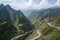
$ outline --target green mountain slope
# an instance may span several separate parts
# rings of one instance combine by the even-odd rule
[[[30,22],[29,19],[27,19],[23,13],[19,10],[16,10],[12,8],[8,5],[4,6],[2,3],[0,6],[0,32],[1,30],[0,35],[0,40],[9,40],[14,37],[25,33],[26,32],[32,31],[34,27]],[[29,34],[28,33],[28,35],[29,35]],[[23,38],[23,37],[22,36],[22,38]]]
[[[32,22],[33,21],[37,19],[43,20],[44,18],[49,17],[47,18],[52,17],[59,16],[60,14],[60,8],[59,7],[56,7],[52,8],[44,9],[42,10],[34,11],[30,14],[29,18]]]
[[[18,35],[17,30],[13,25],[7,22],[0,19],[0,40],[9,40],[13,37],[17,35]],[[4,23],[5,22],[7,23]]]
[[[34,22],[35,28],[34,32],[30,35],[35,35],[36,35],[36,31],[39,30],[40,30],[41,34],[41,36],[37,39],[35,40],[60,40],[60,28],[59,30],[60,26],[60,20],[59,22],[60,18],[60,8],[58,7],[53,7],[55,8],[51,8],[45,9],[41,11],[38,12],[40,13],[36,12],[38,13],[33,12],[36,14],[40,14],[36,17],[34,18],[36,19],[35,22],[33,20],[32,23]],[[29,38],[31,39],[32,37],[30,36],[26,39],[30,39]],[[37,15],[33,15],[31,17],[35,16]],[[31,18],[30,18],[31,20],[33,19]],[[33,36],[34,39],[35,36]]]

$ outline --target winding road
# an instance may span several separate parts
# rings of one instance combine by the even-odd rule
[[[2,22],[4,23],[0,23],[0,25],[3,25],[7,22]]]
[[[16,27],[18,31],[18,34],[20,30],[19,27],[22,26],[23,26],[23,24],[20,24],[17,26]]]
[[[26,34],[19,35],[15,37],[14,37],[10,40],[15,40],[21,37],[26,35],[27,34],[33,32],[33,30],[31,31],[24,33]],[[40,33],[38,29],[37,32],[38,36],[35,37],[30,40],[33,40],[38,39],[41,35],[41,31]]]
[[[15,40],[21,37],[26,35],[27,34],[32,32],[33,31],[28,31],[30,32],[25,32],[27,33],[23,34],[12,38],[11,40]]]
[[[15,37],[14,37],[10,40],[15,40],[19,38],[28,34],[29,33],[33,32],[33,29],[32,31],[26,32],[24,33],[26,34],[19,35]],[[38,29],[37,32],[38,36],[35,37],[30,40],[35,40],[39,38],[41,35],[41,31],[40,33]],[[19,31],[19,26],[23,26],[23,24],[20,24],[16,27]],[[5,24],[7,22],[3,22],[5,23],[0,24],[1,25]]]
[[[38,36],[35,37],[30,40],[35,40],[39,38],[40,36],[41,38],[41,31],[40,33],[38,29],[37,32]]]
[[[14,37],[10,40],[15,40],[21,37],[26,35],[27,34],[32,32],[34,30],[27,32],[24,33],[26,34],[19,35],[15,37]],[[20,30],[19,27],[19,26],[23,26],[23,24],[19,24],[18,26],[15,27],[19,30],[18,31]]]
[[[27,34],[33,32],[31,31],[27,32],[26,33],[15,37],[10,40],[18,39],[18,38],[26,35]],[[38,36],[35,37],[30,40],[35,40],[39,38],[40,36],[41,38],[41,33],[38,29],[37,32]],[[47,20],[44,21],[48,24],[48,25],[57,29],[60,29],[59,25],[58,27],[53,25],[52,26],[52,22],[47,23]],[[17,26],[22,26],[23,24],[19,25]]]
[[[52,22],[46,24],[48,24],[48,25],[57,29],[60,29],[60,26],[55,26],[51,24]]]
[[[48,25],[57,29],[60,29],[60,26],[56,26],[52,25],[52,22],[47,23],[47,20],[44,21],[48,24],[46,25]],[[38,36],[35,37],[30,40],[35,40],[39,38],[41,35],[41,31],[40,33],[38,29],[37,32]],[[41,23],[41,22],[40,21],[40,23]]]
[[[47,24],[48,25],[57,29],[60,29],[60,26],[56,26],[52,25],[52,22],[47,23],[47,22],[46,18],[45,21]]]

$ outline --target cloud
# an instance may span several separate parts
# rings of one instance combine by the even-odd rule
[[[54,4],[57,6],[60,6],[60,0],[56,0],[58,1]]]
[[[20,3],[22,2],[18,2],[15,0],[10,1],[12,2],[8,1],[0,1],[0,5],[2,3],[5,5],[9,4],[12,8],[17,9],[22,9],[27,8],[31,5],[28,5],[28,2]],[[31,4],[30,2],[29,4]]]
[[[47,0],[42,0],[41,4],[40,2],[40,7],[44,8],[48,8],[53,6],[55,5],[49,4]]]
[[[33,4],[33,2],[34,1],[30,0],[27,2],[22,3],[18,2],[16,2],[16,1],[8,4],[12,5],[11,6],[17,9],[24,9],[31,8]]]
[[[49,2],[47,0],[43,0],[38,4],[36,4],[32,1],[34,0],[28,0],[30,1],[24,0],[23,4],[22,2],[18,2],[15,0],[14,0],[7,2],[5,1],[3,2],[0,0],[0,5],[2,3],[6,5],[7,4],[9,4],[12,8],[17,9],[29,9],[27,8],[36,9],[47,8],[56,6],[60,6],[60,0],[56,0],[58,1],[54,4],[47,3]]]
[[[33,9],[38,8],[39,9],[44,8],[48,8],[54,6],[50,4],[49,4],[47,0],[43,0],[39,3],[41,4],[36,5],[38,4],[33,4],[32,8],[35,8]]]
[[[41,4],[36,5],[35,3],[32,7],[32,8],[36,9],[35,8],[39,9],[44,8],[48,8],[58,6],[60,6],[60,0],[57,0],[54,4],[50,4],[47,0],[43,0],[39,3]]]

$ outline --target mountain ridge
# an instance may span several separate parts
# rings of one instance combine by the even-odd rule
[[[10,7],[9,5],[5,6],[2,4],[0,6],[0,29],[1,33],[0,31],[1,35],[0,33],[0,39],[3,40],[9,40],[15,36],[23,34],[26,32],[32,31],[34,27],[30,22],[31,21],[27,18],[25,16],[21,10],[16,10]],[[21,26],[17,26],[20,24],[24,24]],[[25,37],[27,36],[25,36],[20,38],[23,38],[21,40]],[[28,35],[29,35],[29,34],[28,33]]]

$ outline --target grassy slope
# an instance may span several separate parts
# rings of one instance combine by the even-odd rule
[[[45,23],[45,25],[43,24],[45,26],[42,26],[42,34],[41,38],[37,39],[40,40],[60,40],[60,30],[54,28],[49,26]],[[59,22],[60,18],[60,17],[56,17],[51,19],[48,21],[55,23],[55,25],[59,24],[60,26],[60,20]],[[52,22],[52,20],[53,20],[53,21]]]
[[[36,30],[40,29],[42,33],[42,36],[36,40],[60,40],[60,30],[54,28],[49,26],[49,25],[46,24],[44,21],[42,23],[40,26],[39,23],[37,21],[35,25],[37,29],[34,30],[34,32],[27,38],[27,40],[31,39],[33,37],[36,35]],[[59,23],[60,23],[60,20],[59,23],[58,23],[59,18],[58,17],[55,17],[53,22],[55,22],[55,20],[56,20],[56,23],[58,23],[60,25]],[[53,18],[51,20],[53,20]],[[34,35],[32,36],[32,35]],[[56,19],[57,19],[57,20]]]
[[[60,30],[55,30],[57,31],[52,32],[43,39],[45,40],[60,40]]]
[[[25,40],[29,40],[37,36],[37,30],[40,29],[40,24],[37,22],[34,23],[35,27],[35,28],[31,35],[26,38]]]

